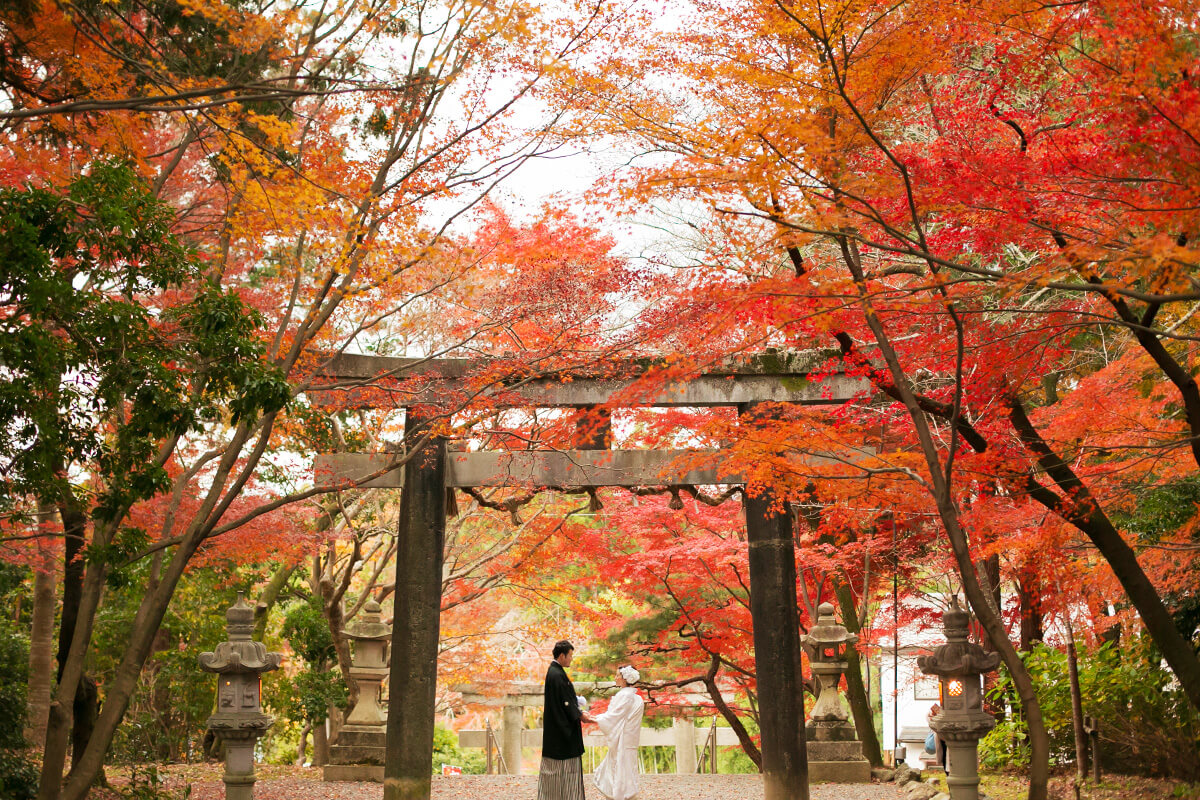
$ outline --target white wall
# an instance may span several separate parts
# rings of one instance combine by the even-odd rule
[[[928,731],[927,716],[930,709],[936,701],[937,681],[921,673],[917,665],[916,656],[930,652],[928,648],[902,646],[898,655],[898,689],[894,689],[897,672],[893,670],[893,653],[890,647],[880,653],[880,681],[882,704],[883,749],[890,751],[896,746],[895,731],[893,722],[895,710],[900,731],[910,728],[921,729],[921,742],[900,742],[907,745],[906,762],[919,769],[924,736]]]

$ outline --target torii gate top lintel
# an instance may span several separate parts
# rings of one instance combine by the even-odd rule
[[[589,407],[613,403],[632,406],[733,406],[757,402],[781,402],[805,404],[831,404],[844,402],[870,390],[868,378],[821,368],[839,354],[833,350],[769,351],[726,359],[705,368],[703,372],[653,387],[648,393],[638,391],[637,381],[656,369],[670,367],[665,361],[650,359],[633,359],[623,362],[607,362],[591,368],[574,368],[511,381],[495,378],[499,385],[492,391],[503,405],[537,407]],[[503,362],[484,359],[417,359],[340,353],[329,358],[318,370],[316,392],[347,391],[349,403],[356,408],[432,401],[446,389],[443,382],[462,383],[474,375],[487,375],[491,365]],[[388,390],[386,398],[354,398],[354,390],[388,381],[399,382],[418,377],[431,378],[426,395],[401,388]]]

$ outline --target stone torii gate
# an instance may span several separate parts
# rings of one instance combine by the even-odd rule
[[[526,708],[541,708],[544,700],[544,686],[543,682],[508,681],[484,686],[466,684],[450,687],[462,694],[464,702],[502,708],[500,751],[507,774],[521,774],[522,747],[541,746],[543,730],[524,730],[524,712]],[[640,739],[640,747],[669,746],[676,750],[676,774],[694,774],[697,768],[696,748],[697,732],[693,719],[673,718],[671,730],[659,730],[643,727]],[[483,748],[487,746],[486,731],[467,730],[459,732],[459,746],[466,748]],[[613,690],[617,687],[611,682],[588,682],[574,681],[575,690],[588,694],[599,689]],[[716,746],[737,746],[739,742],[731,728],[718,728],[716,732]],[[584,733],[585,745],[593,747],[604,745],[604,735]]]
[[[384,454],[340,454],[316,458],[317,481],[356,481],[381,472],[362,488],[403,488],[398,539],[384,790],[385,800],[427,800],[430,794],[446,489],[489,486],[578,487],[739,484],[745,481],[719,465],[664,477],[678,456],[698,451],[609,450],[589,441],[594,449],[496,452],[447,452],[445,438],[430,438],[400,469],[380,473],[397,458]],[[787,512],[774,506],[770,492],[744,497],[749,555],[750,599],[759,694],[765,800],[808,800],[808,781],[793,533]],[[813,375],[832,355],[824,352],[770,353],[725,364],[692,378],[663,385],[651,396],[625,402],[639,377],[600,377],[580,373],[529,379],[494,387],[496,400],[510,407],[545,408],[585,408],[616,403],[640,407],[735,407],[742,415],[761,403],[838,404],[869,392],[869,380],[840,373]],[[345,354],[333,357],[319,369],[317,392],[344,391],[351,405],[406,407],[405,438],[413,442],[428,423],[411,406],[431,403],[461,388],[479,362],[463,359],[409,359]],[[405,383],[374,401],[369,399],[370,387],[387,378]]]

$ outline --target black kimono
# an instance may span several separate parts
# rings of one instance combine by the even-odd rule
[[[562,666],[553,661],[548,668],[545,685],[542,759],[539,773],[538,800],[585,800],[581,757],[585,751],[582,730],[582,715],[573,685]]]
[[[544,699],[543,743],[542,756],[562,760],[583,756],[585,750],[582,731],[582,714],[573,685],[562,666],[556,662],[551,662],[546,675]]]

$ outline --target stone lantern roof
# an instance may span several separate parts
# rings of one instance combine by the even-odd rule
[[[226,611],[228,641],[218,642],[214,652],[201,653],[198,658],[201,668],[206,671],[222,674],[229,673],[261,673],[279,668],[283,654],[267,652],[265,644],[251,640],[254,618],[254,608],[246,603],[243,592],[239,592],[237,602]]]
[[[344,633],[347,638],[357,641],[377,641],[389,639],[391,635],[391,627],[381,621],[381,605],[372,598],[366,602],[362,609],[362,617],[346,627]]]
[[[953,598],[949,609],[943,614],[944,630],[947,642],[937,647],[932,654],[918,657],[919,668],[925,673],[945,677],[957,675],[981,675],[996,669],[1000,660],[1000,654],[986,652],[977,644],[969,641],[969,613],[958,606],[957,598]]]
[[[804,644],[819,649],[823,647],[857,643],[858,636],[849,632],[843,625],[838,622],[834,614],[835,609],[831,603],[826,602],[819,605],[817,611],[817,621],[803,640]]]

